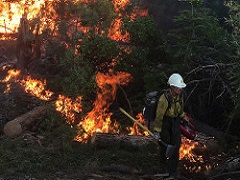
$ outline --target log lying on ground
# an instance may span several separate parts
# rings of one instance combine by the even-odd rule
[[[5,135],[9,136],[10,137],[18,136],[30,126],[36,119],[38,117],[41,115],[43,115],[47,112],[46,111],[47,106],[45,105],[41,106],[39,106],[28,112],[18,117],[13,120],[8,122],[4,127],[4,131]]]
[[[151,143],[156,143],[154,139],[152,137],[148,136],[129,135],[118,134],[102,133],[100,133],[96,132],[92,137],[91,142],[95,144],[96,145],[101,145],[99,146],[115,143],[126,143],[136,146],[140,146],[147,145]]]

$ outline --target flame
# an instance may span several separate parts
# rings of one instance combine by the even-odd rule
[[[56,109],[58,111],[64,116],[66,117],[66,122],[69,124],[73,124],[76,120],[77,118],[76,113],[78,113],[82,112],[82,96],[78,96],[74,101],[70,98],[62,95],[59,95],[59,96],[55,103]]]
[[[44,101],[50,100],[52,96],[54,93],[49,90],[45,90],[46,86],[46,78],[43,82],[40,80],[33,79],[29,76],[27,76],[27,78],[23,80],[20,81],[20,83],[24,88],[25,92],[26,92],[32,95],[33,96],[37,97],[42,100],[46,100]]]
[[[184,167],[187,171],[197,173],[204,171],[206,171],[206,172],[212,169],[213,167],[214,166],[218,166],[218,164],[215,165],[211,162],[206,162],[206,158],[205,161],[202,155],[198,155],[195,153],[194,152],[195,148],[197,148],[201,149],[202,152],[206,150],[206,145],[199,145],[199,143],[191,140],[185,139],[187,138],[182,138],[182,143],[179,152],[180,152],[180,156],[179,159],[182,160],[184,159],[191,163],[187,164],[189,165],[185,164],[184,163]]]
[[[5,82],[6,84],[6,88],[4,92],[4,93],[8,93],[9,92],[11,88],[11,84],[10,80],[13,80],[15,82],[17,77],[19,76],[20,72],[20,70],[10,69],[12,70],[8,70],[8,74],[3,81],[2,79],[1,82]]]
[[[12,70],[8,70],[8,74],[3,81],[3,82],[7,82],[11,79],[14,78],[14,79],[19,76],[20,72],[20,70],[10,69]]]
[[[96,132],[109,133],[119,133],[119,125],[116,121],[112,123],[111,117],[112,113],[110,111],[109,113],[109,108],[115,99],[118,85],[125,85],[129,83],[132,79],[131,75],[128,73],[123,72],[119,72],[115,74],[117,75],[112,74],[108,74],[98,73],[96,77],[96,82],[100,90],[98,93],[97,98],[94,103],[94,107],[80,123],[78,124],[79,130],[78,136],[74,139],[77,141],[86,142],[86,140]]]
[[[111,26],[111,28],[109,29],[108,36],[113,40],[118,41],[129,42],[130,38],[129,33],[127,32],[123,34],[122,35],[121,29],[122,23],[122,19],[120,18],[115,19],[112,23]]]
[[[128,0],[113,0],[113,2],[114,8],[116,12],[120,12],[120,10],[124,10],[127,4],[129,4],[130,1]]]
[[[1,6],[0,15],[0,32],[3,33],[17,33],[20,21],[20,20],[24,13],[27,13],[27,18],[29,19],[33,19],[39,15],[41,7],[43,7],[45,3],[45,0],[21,0],[16,3],[10,1],[9,3],[8,1],[6,2],[4,1],[0,2],[0,8]],[[48,0],[48,2],[52,2],[54,0]]]
[[[193,152],[193,148],[194,150],[197,145],[198,147],[198,142],[192,141],[188,139],[184,138],[182,138],[182,142],[179,152],[180,150],[180,158],[179,158],[180,160],[184,158],[188,159],[191,162],[196,162],[198,161],[203,162],[203,160],[201,156],[196,156]]]
[[[143,129],[141,129],[137,123],[134,123],[132,127],[127,127],[127,130],[130,131],[129,135],[136,135],[145,136],[149,136],[149,133],[147,131],[143,131]],[[143,114],[142,113],[138,113],[136,116],[136,119],[138,122],[143,124],[144,122]]]

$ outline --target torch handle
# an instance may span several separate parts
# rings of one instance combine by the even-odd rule
[[[121,107],[119,108],[122,113],[123,113],[133,121],[138,124],[141,128],[145,130],[152,136],[154,135],[150,130],[135,119],[123,109]]]

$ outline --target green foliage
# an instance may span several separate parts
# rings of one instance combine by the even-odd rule
[[[131,73],[133,77],[138,77],[140,73],[144,76],[135,79],[133,85],[129,89],[129,93],[134,94],[139,97],[141,93],[145,94],[144,84],[150,84],[143,79],[146,72],[148,74],[160,63],[168,61],[164,49],[164,44],[161,32],[151,17],[141,17],[133,21],[128,19],[134,11],[135,5],[140,5],[141,2],[132,1],[126,6],[124,11],[118,11],[125,17],[122,32],[129,32],[131,40],[127,46],[132,49],[131,53],[125,53],[125,47],[120,45],[116,42],[107,37],[108,30],[112,21],[116,17],[116,13],[114,10],[112,1],[104,0],[105,1],[87,2],[79,2],[74,4],[70,1],[55,1],[54,7],[58,17],[56,27],[60,36],[57,38],[47,39],[48,50],[47,54],[52,56],[57,55],[57,59],[61,57],[61,64],[64,68],[64,74],[60,83],[64,94],[71,97],[75,97],[79,95],[83,96],[84,109],[90,109],[93,102],[96,96],[96,91],[95,76],[97,72],[108,73],[109,69],[113,69],[119,71],[125,71]],[[79,25],[89,28],[89,33],[82,33],[80,29],[76,28]],[[131,101],[135,102],[134,107],[139,104],[134,97],[131,97]],[[66,43],[71,50],[63,49]],[[143,84],[135,89],[134,84]],[[72,36],[68,36],[68,32],[73,32]],[[49,38],[47,30],[44,35]]]
[[[145,84],[145,88],[146,92],[149,92],[155,90],[161,91],[160,90],[168,88],[167,83],[166,83],[168,78],[166,74],[167,73],[161,72],[160,73],[158,69],[151,69],[153,70],[145,74],[144,79]]]
[[[144,74],[149,71],[149,68],[154,68],[159,64],[167,61],[167,55],[164,48],[165,44],[161,31],[159,29],[156,24],[150,16],[146,16],[146,17],[139,18],[134,21],[130,21],[129,19],[125,19],[124,23],[123,30],[129,32],[130,36],[130,41],[131,53],[127,56],[125,60],[121,62],[125,67],[127,72],[139,71],[144,73]]]
[[[94,90],[95,92],[94,83],[95,79],[95,74],[93,66],[87,61],[86,61],[81,58],[73,57],[74,58],[70,59],[73,55],[71,51],[68,51],[68,53],[66,53],[66,59],[63,60],[66,61],[64,65],[69,67],[68,70],[68,75],[64,77],[62,82],[61,82],[63,89],[66,94],[66,95],[74,97],[84,94],[87,92],[91,92],[90,95]]]
[[[64,56],[65,55],[66,47],[61,43],[61,39],[48,39],[46,43],[45,42],[46,52],[46,56],[50,58],[58,59]],[[46,37],[48,36],[46,33]]]
[[[76,98],[78,96],[83,96],[82,104],[84,108],[84,112],[90,110],[92,106],[93,101],[95,97],[96,89],[95,78],[96,72],[94,66],[88,61],[76,56],[72,50],[68,50],[66,54],[66,56],[61,62],[64,66],[65,67],[69,67],[66,69],[66,73],[65,75],[60,83],[64,94],[68,95],[67,96]]]
[[[91,65],[94,69],[96,71],[104,72],[104,73],[108,72],[109,69],[113,69],[114,63],[114,62],[118,62],[118,57],[120,53],[120,49],[118,47],[117,43],[106,36],[104,35],[97,35],[91,34],[93,35],[85,36],[82,40],[82,44],[81,42],[80,47],[78,50],[82,59],[93,65]]]
[[[88,3],[84,2],[78,2],[69,6],[67,6],[67,11],[73,18],[78,20],[78,22],[80,22],[82,26],[88,27],[92,30],[90,31],[95,31],[96,29],[94,28],[99,28],[99,31],[107,31],[107,30],[111,23],[114,17],[116,17],[116,13],[114,11],[112,2],[108,0],[104,0],[102,1],[89,1]]]
[[[41,117],[42,118],[38,120],[32,129],[33,131],[41,134],[48,133],[54,130],[56,127],[61,126],[61,125],[66,123],[64,119],[60,113],[56,112],[55,108],[51,106],[48,106],[46,115]]]
[[[129,32],[130,36],[130,42],[131,46],[134,46],[142,51],[144,51],[139,58],[139,59],[143,59],[141,62],[142,66],[145,66],[151,64],[151,61],[155,65],[162,62],[166,61],[166,54],[164,48],[164,43],[163,36],[161,31],[157,26],[152,17],[148,16],[140,18],[139,18],[134,21],[128,20],[130,19],[125,19],[124,23],[123,30]],[[134,55],[134,52],[140,53],[137,51],[132,50]],[[145,55],[146,53],[146,57],[144,57]],[[143,62],[146,61],[145,63]]]
[[[201,8],[194,11],[194,13],[189,10],[184,11],[177,17],[172,20],[177,24],[179,28],[174,29],[169,33],[169,37],[170,51],[174,51],[176,57],[181,58],[187,63],[189,63],[189,60],[193,61],[197,63],[209,64],[226,61],[232,51],[231,41],[229,41],[230,37],[225,29],[220,26],[217,18],[211,15],[210,9],[205,9]],[[226,52],[225,48],[228,48],[227,54]]]
[[[157,42],[157,39],[153,39],[161,37],[161,32],[157,29],[156,25],[153,20],[150,16],[146,16],[146,17],[139,18],[134,21],[132,21],[129,19],[125,19],[124,24],[123,30],[128,31],[130,34],[130,39],[131,43],[138,45],[146,46],[147,45],[152,45],[153,42]],[[162,40],[161,38],[160,41]],[[151,39],[148,39],[149,38]]]

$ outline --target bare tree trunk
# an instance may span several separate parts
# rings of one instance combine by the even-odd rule
[[[30,27],[29,22],[27,18],[27,13],[24,13],[20,21],[20,27],[19,25],[17,44],[18,47],[17,52],[18,50],[17,57],[17,68],[21,69],[22,70],[27,69],[30,63],[35,59],[39,59],[41,55],[40,49],[40,45],[41,46],[39,33],[40,27],[39,23],[36,28],[36,32],[35,37]]]
[[[32,48],[30,39],[31,39],[29,27],[29,23],[27,18],[27,14],[25,12],[20,20],[20,24],[18,32],[17,45],[17,52],[18,50],[17,57],[17,68],[24,70],[26,67],[29,61],[30,61]]]

